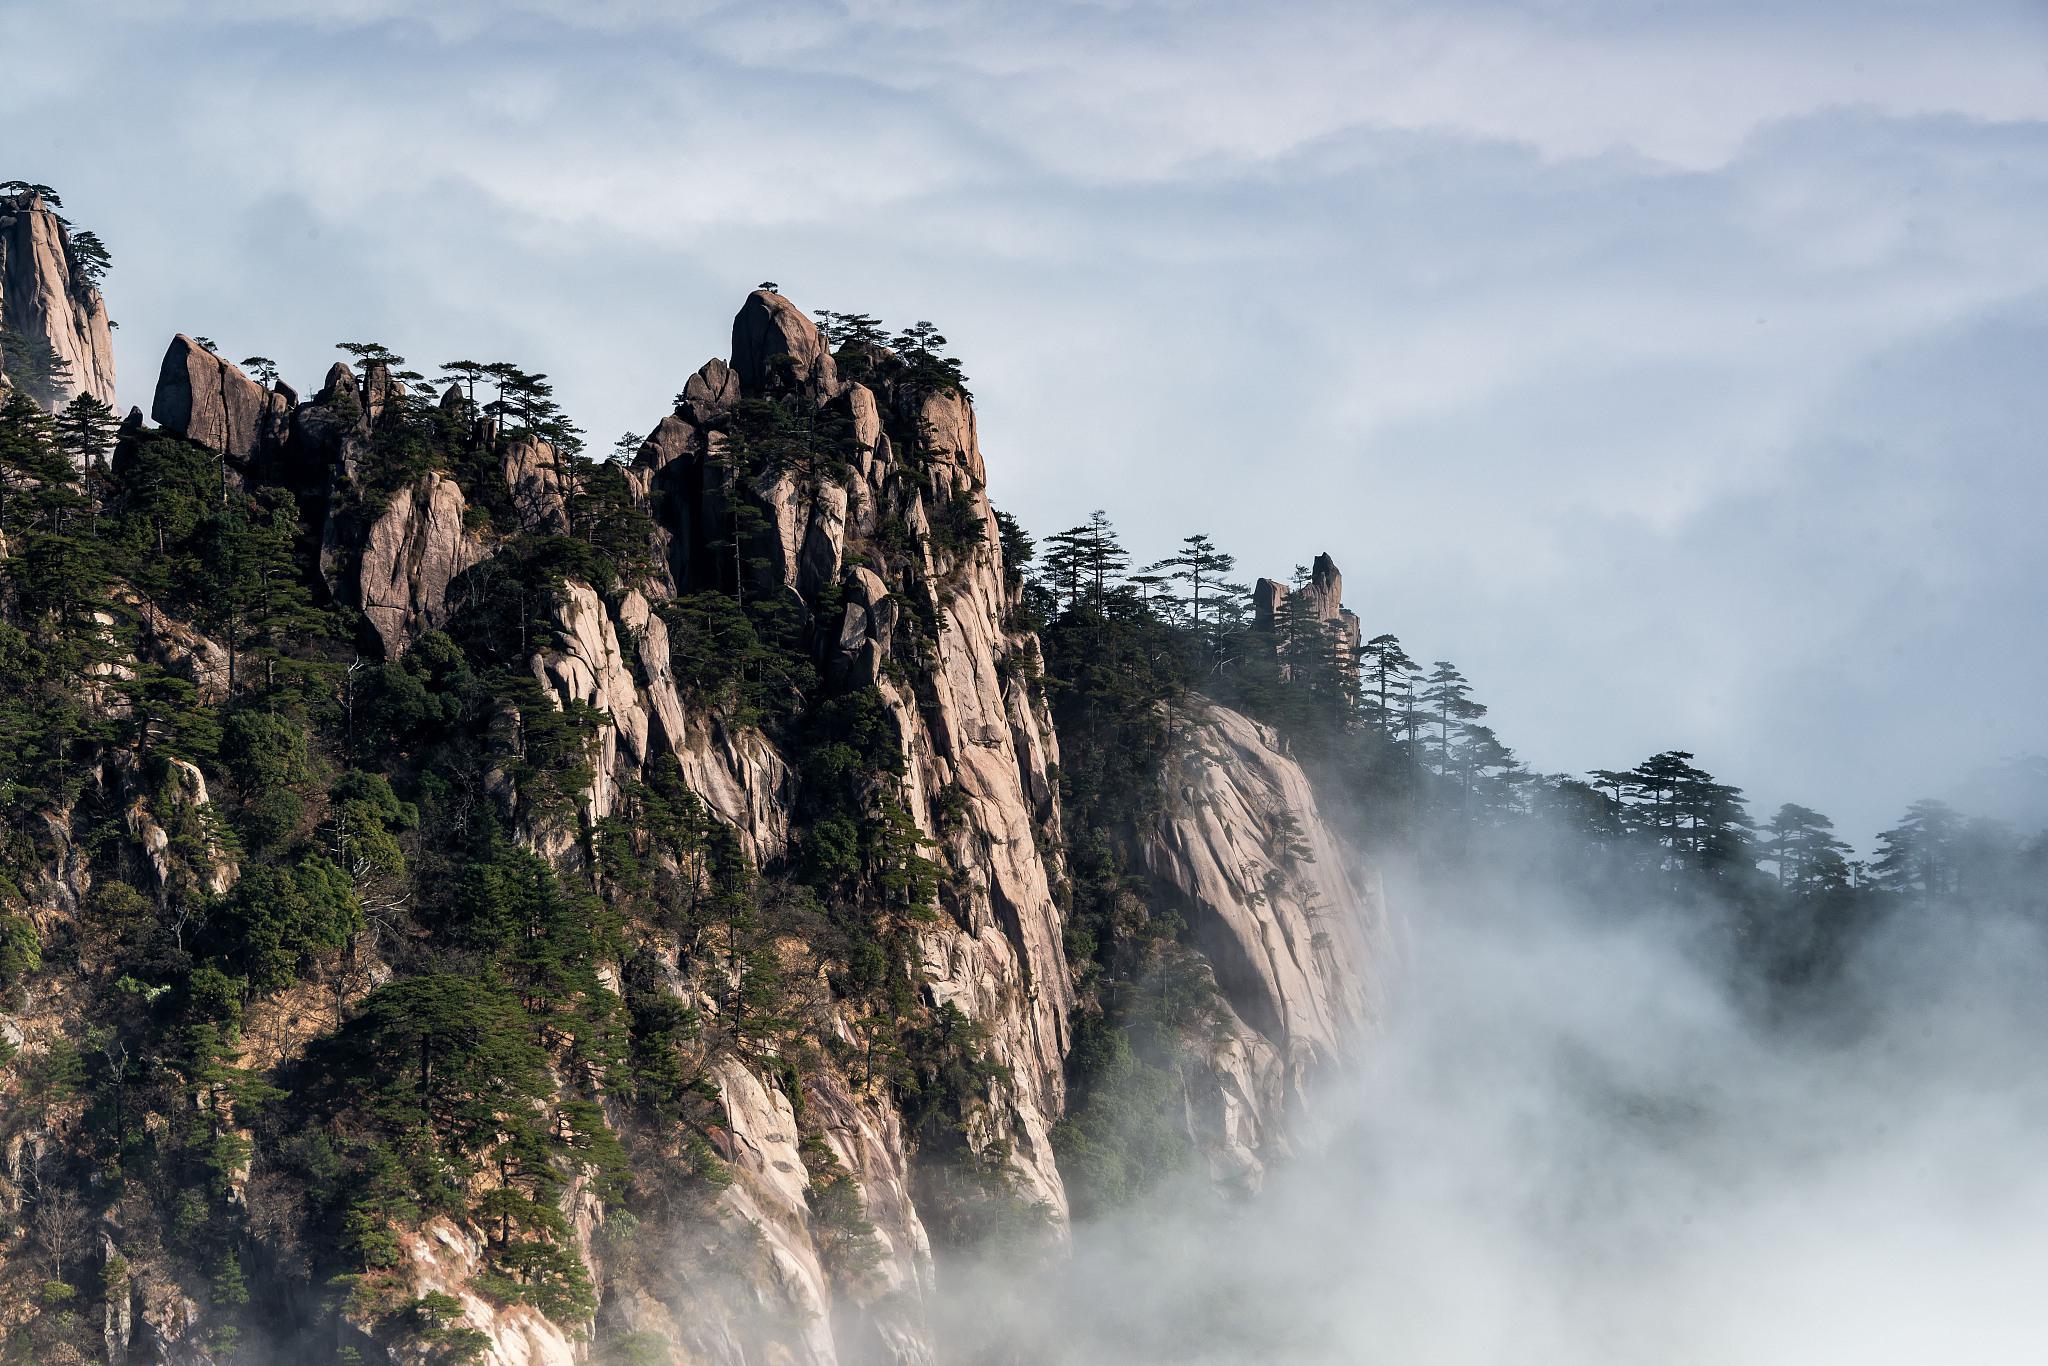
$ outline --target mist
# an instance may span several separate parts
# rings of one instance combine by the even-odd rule
[[[1389,870],[1389,898],[1404,929],[1387,969],[1387,1013],[1356,1074],[1327,1078],[1314,1099],[1320,1138],[1252,1199],[1220,1206],[1197,1177],[1121,1217],[1076,1227],[1072,1259],[1019,1288],[1014,1266],[952,1272],[949,1327],[1017,1361],[1377,1363],[1440,1366],[1509,1362],[1596,1366],[1665,1362],[1720,1366],[2040,1361],[2048,1339],[2048,1173],[2038,1159],[2048,1088],[2041,1057],[2048,948],[2040,925],[1966,907],[1937,914],[1903,910],[1867,930],[1827,982],[1790,996],[1752,985],[1727,934],[1697,908],[1605,903],[1547,884],[1517,859],[1461,875]]]

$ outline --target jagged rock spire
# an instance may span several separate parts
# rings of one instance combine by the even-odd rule
[[[1342,573],[1327,552],[1315,556],[1308,583],[1299,591],[1307,595],[1317,619],[1335,625],[1346,660],[1353,658],[1362,641],[1362,630],[1358,617],[1342,603]],[[1272,578],[1259,578],[1253,592],[1254,621],[1258,629],[1269,632],[1275,629],[1283,606],[1293,591],[1285,584]]]
[[[82,391],[91,394],[112,407],[115,401],[114,362],[109,324],[102,295],[81,266],[67,228],[51,204],[35,191],[0,196],[0,326],[22,337],[30,346],[45,347],[65,372],[55,384],[47,406],[54,410]]]

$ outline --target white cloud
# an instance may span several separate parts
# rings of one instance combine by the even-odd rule
[[[941,321],[977,382],[996,495],[1041,528],[1109,507],[1145,555],[1200,527],[1239,551],[1247,574],[1282,572],[1322,548],[1335,553],[1367,618],[1468,666],[1510,738],[1548,767],[1620,762],[1674,742],[1712,746],[1731,778],[1836,810],[1894,801],[1923,779],[1937,747],[1873,758],[1862,737],[1897,732],[1964,740],[1913,715],[1906,690],[1832,666],[1898,554],[1934,583],[1952,560],[1980,583],[2002,541],[1960,545],[1962,514],[1907,539],[1831,534],[1829,573],[1801,558],[1807,527],[1733,512],[1822,478],[1854,479],[1871,518],[1937,489],[1967,511],[2014,489],[1931,484],[1912,462],[1834,474],[1849,413],[1827,397],[1864,370],[2048,286],[2041,25],[2032,11],[1925,7],[1162,3],[783,6],[376,3],[346,9],[199,1],[0,10],[7,49],[38,54],[0,94],[23,174],[57,183],[112,246],[124,397],[143,403],[166,335],[197,330],[316,378],[337,336],[379,336],[418,359],[489,352],[549,370],[572,413],[598,434],[647,426],[688,369],[725,347],[725,320],[745,287],[776,277],[803,303]],[[1911,367],[1893,426],[1923,463],[1956,439],[1944,396]],[[1773,689],[1840,699],[1841,724],[1803,703],[1819,754],[1786,766]],[[1944,649],[1997,659],[2003,623],[1958,601]],[[1832,610],[1830,631],[1753,631],[1752,596]],[[1679,568],[1743,600],[1672,618],[1658,580]],[[2039,741],[2016,703],[1973,746]],[[2026,493],[2019,452],[2001,445],[1998,469]],[[1997,409],[2019,401],[1993,383],[1976,400]],[[103,41],[74,41],[82,13]]]

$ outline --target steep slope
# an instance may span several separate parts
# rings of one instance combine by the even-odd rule
[[[915,824],[938,844],[957,876],[943,890],[947,922],[922,934],[923,965],[931,994],[989,1026],[992,1054],[1013,1077],[1002,1128],[1033,1197],[1058,1210],[1064,1204],[1046,1133],[1060,1107],[1065,1018],[1073,1000],[1051,885],[1057,876],[1058,813],[1049,774],[1058,752],[1042,702],[1027,687],[1038,643],[1005,627],[1013,607],[970,405],[956,392],[923,392],[840,380],[814,325],[779,295],[757,290],[734,322],[734,369],[714,360],[691,380],[701,394],[739,380],[735,402],[785,391],[848,424],[854,454],[843,484],[770,469],[749,490],[766,512],[771,579],[759,588],[785,594],[807,616],[839,603],[837,618],[823,617],[827,673],[877,688],[895,723],[905,762],[903,800]],[[697,400],[661,422],[636,462],[666,499],[656,520],[670,533],[672,573],[685,589],[717,575],[692,555],[715,539],[727,491],[716,452],[727,440],[715,401]],[[771,848],[770,831],[749,830],[757,848]]]
[[[928,1314],[951,1252],[998,1244],[1054,1253],[1067,1234],[1068,1190],[1057,1150],[1083,963],[1070,961],[1060,760],[1022,580],[988,499],[974,411],[955,370],[922,347],[829,340],[784,297],[756,290],[733,321],[732,360],[706,363],[624,466],[580,460],[530,380],[502,367],[496,401],[478,401],[479,366],[433,397],[374,347],[302,402],[179,336],[165,355],[149,430],[131,422],[113,454],[106,557],[117,578],[97,616],[0,592],[12,616],[48,635],[46,676],[87,678],[60,783],[20,790],[35,831],[10,846],[7,909],[67,972],[8,959],[10,1088],[11,1110],[0,1199],[28,1221],[99,1162],[115,1184],[77,1187],[98,1247],[53,1273],[88,1285],[105,1360],[225,1360],[238,1336],[264,1351],[388,1361],[939,1361]],[[1308,1130],[1316,1074],[1355,1054],[1371,1025],[1384,912],[1376,883],[1327,828],[1306,780],[1270,730],[1200,702],[1183,715],[1155,818],[1133,834],[1128,859],[1211,965],[1221,1028],[1201,1031],[1173,1116],[1223,1183],[1250,1186]],[[0,1316],[44,1344],[80,1341],[81,1324],[17,1295]],[[85,1040],[153,1060],[68,1070]],[[115,1112],[147,1139],[96,1150],[93,1126]],[[0,1255],[22,1268],[46,1246],[26,1234]]]
[[[115,401],[114,367],[109,320],[102,296],[83,265],[69,229],[52,204],[35,189],[0,196],[0,327],[60,367],[38,399],[53,411],[75,394],[87,392],[112,408]],[[6,365],[14,371],[27,357],[16,357]]]
[[[1162,816],[1142,845],[1142,859],[1164,903],[1181,908],[1229,1006],[1226,1020],[1206,1054],[1209,1077],[1189,1098],[1190,1121],[1217,1177],[1257,1188],[1267,1165],[1316,1132],[1312,1117],[1317,1078],[1357,1058],[1380,1009],[1379,978],[1389,933],[1379,877],[1330,829],[1308,779],[1271,729],[1219,705],[1198,705],[1188,718],[1183,747],[1170,769]]]

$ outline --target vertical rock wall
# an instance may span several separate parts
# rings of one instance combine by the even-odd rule
[[[100,292],[79,267],[67,230],[53,207],[37,193],[27,192],[0,198],[0,326],[45,345],[64,364],[68,375],[53,409],[80,392],[90,393],[112,408],[115,402],[114,364],[108,315]]]
[[[1314,1129],[1315,1080],[1356,1056],[1379,1018],[1379,976],[1390,934],[1381,879],[1328,824],[1303,769],[1285,753],[1271,729],[1221,705],[1203,705],[1185,718],[1180,751],[1172,762],[1161,821],[1141,841],[1139,852],[1158,896],[1181,909],[1229,1007],[1225,1028],[1209,1046],[1209,1077],[1190,1096],[1190,1122],[1217,1178],[1256,1187],[1268,1165]]]

